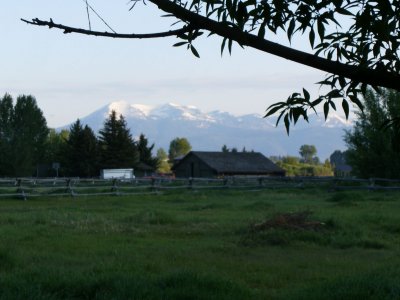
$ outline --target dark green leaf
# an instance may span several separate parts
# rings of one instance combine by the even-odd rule
[[[289,119],[289,114],[286,114],[284,118],[284,122],[287,133],[289,135],[290,122]]]
[[[331,107],[336,111],[336,106],[334,102],[333,101],[329,101]]]
[[[179,42],[175,44],[174,43],[173,47],[178,47],[186,44],[189,42]]]
[[[200,56],[198,52],[197,51],[194,46],[191,45],[190,48],[193,54],[194,55],[199,58],[200,58]]]
[[[258,33],[258,37],[263,38],[265,37],[265,27],[263,26],[262,25],[259,29]]]
[[[324,114],[325,120],[327,119],[329,112],[329,102],[325,102],[324,105]]]
[[[224,52],[225,45],[227,38],[224,38],[221,45],[221,57],[223,54],[223,50]]]
[[[322,41],[324,37],[325,32],[325,28],[323,23],[321,19],[318,19],[317,24],[318,33],[321,40]]]
[[[348,119],[349,115],[349,105],[347,101],[348,100],[343,99],[342,104],[343,111],[345,112],[346,119]]]
[[[352,16],[353,14],[349,11],[343,8],[339,7],[337,8],[336,9],[336,10],[339,14]]]
[[[310,96],[309,92],[305,89],[303,87],[303,91],[304,97],[307,103],[308,101],[309,103],[310,97]]]
[[[267,111],[266,115],[263,117],[267,117],[274,114],[276,112],[284,106],[278,106],[271,108],[270,106],[267,110]]]
[[[292,19],[289,24],[288,30],[287,31],[287,35],[290,42],[295,28],[295,19]]]

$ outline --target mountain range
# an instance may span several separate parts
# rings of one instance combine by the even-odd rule
[[[186,106],[170,103],[153,107],[140,104],[131,104],[125,101],[117,101],[103,107],[81,119],[81,123],[89,125],[96,132],[101,129],[105,120],[111,111],[115,110],[118,115],[123,115],[133,136],[137,137],[142,133],[147,137],[150,143],[155,143],[155,149],[161,147],[168,151],[170,141],[176,137],[186,137],[192,145],[193,150],[204,151],[219,151],[224,144],[229,148],[235,147],[240,151],[244,148],[262,153],[268,156],[275,155],[293,155],[298,156],[300,145],[307,144],[315,145],[318,151],[317,155],[322,159],[328,158],[334,150],[342,150],[346,148],[343,140],[344,130],[352,128],[352,122],[340,116],[333,111],[325,122],[323,115],[311,115],[309,123],[301,120],[290,130],[290,135],[288,136],[283,125],[275,126],[276,116],[265,118],[258,114],[249,114],[238,116],[222,111],[204,112],[193,106]],[[70,124],[62,127],[69,128]]]

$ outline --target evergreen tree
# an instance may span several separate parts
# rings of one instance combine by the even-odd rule
[[[99,130],[100,160],[100,168],[104,169],[111,168],[134,168],[139,160],[139,153],[127,125],[125,120],[122,115],[118,119],[115,111],[112,111],[108,119],[105,121],[103,129]]]
[[[81,165],[81,176],[86,177],[93,177],[99,175],[98,162],[98,141],[95,134],[91,128],[87,125],[83,128],[82,137],[82,155],[84,159]]]
[[[157,169],[158,161],[157,157],[153,157],[152,155],[152,151],[154,147],[154,143],[150,146],[148,146],[148,139],[143,135],[145,134],[141,134],[137,143],[137,148],[139,152],[139,158],[140,162],[142,162],[154,168],[155,169]]]
[[[31,176],[37,165],[39,163],[44,159],[45,153],[45,148],[48,131],[47,124],[42,112],[37,105],[36,100],[33,96],[27,96],[23,95],[18,97],[12,113],[11,121],[12,137],[11,135],[12,157],[11,161],[12,165],[13,175],[18,176]]]
[[[0,100],[0,176],[10,175],[10,171],[12,168],[12,163],[11,165],[12,157],[11,141],[12,135],[12,127],[11,120],[13,112],[13,102],[12,98],[9,94],[5,94]]]
[[[62,163],[67,175],[71,176],[88,177],[92,177],[98,175],[98,170],[97,166],[98,158],[98,144],[97,139],[92,129],[88,126],[83,127],[79,119],[75,123],[71,125],[69,136],[64,149],[64,159]]]
[[[346,158],[348,162],[353,168],[352,172],[357,176],[366,178],[371,177],[396,178],[400,178],[400,134],[399,127],[393,126],[386,128],[383,126],[391,120],[394,120],[400,116],[400,93],[392,90],[381,90],[379,94],[369,89],[364,98],[364,110],[357,113],[358,118],[353,129],[346,132],[345,138],[348,148]]]
[[[221,149],[222,152],[224,153],[228,153],[229,152],[229,148],[224,144]]]
[[[191,146],[189,142],[186,138],[179,138],[177,137],[170,142],[169,153],[169,159],[171,162],[176,158],[180,156],[186,155],[187,153],[191,151]]]

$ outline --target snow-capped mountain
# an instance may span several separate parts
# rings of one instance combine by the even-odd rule
[[[290,137],[286,133],[283,124],[275,127],[276,117],[272,116],[266,119],[257,114],[250,114],[239,116],[235,116],[227,112],[220,111],[204,112],[193,106],[186,106],[170,103],[154,107],[140,104],[130,104],[124,101],[117,101],[103,107],[80,120],[84,124],[88,124],[96,133],[103,125],[104,121],[113,109],[119,115],[123,115],[134,137],[142,133],[152,142],[156,143],[156,148],[162,147],[167,150],[169,146],[169,142],[176,137],[186,137],[190,142],[194,150],[202,150],[219,151],[224,144],[230,148],[235,147],[240,151],[244,147],[248,150],[252,149],[268,155],[298,155],[298,150],[302,144],[314,144],[317,148],[319,157],[323,159],[328,157],[336,149],[344,150],[345,146],[343,141],[344,129],[350,129],[352,125],[350,120],[331,112],[326,122],[322,114],[310,116],[310,123],[300,120],[296,126],[291,128]]]

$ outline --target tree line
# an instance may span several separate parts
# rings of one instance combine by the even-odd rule
[[[315,145],[303,144],[299,149],[299,153],[300,157],[294,156],[271,156],[270,159],[286,171],[286,176],[332,176],[334,175],[332,163],[327,159],[322,163],[317,155],[317,150]]]
[[[67,130],[58,131],[48,128],[45,119],[33,96],[20,95],[14,100],[8,93],[0,99],[0,176],[37,176],[43,168],[50,168],[50,175],[90,177],[98,176],[101,169],[108,168],[130,168],[139,169],[144,166],[162,173],[168,173],[175,159],[188,153],[192,147],[186,138],[176,138],[171,141],[168,153],[160,147],[153,156],[155,144],[150,144],[143,132],[137,141],[133,138],[123,116],[118,116],[114,110],[106,120],[97,135],[90,127],[81,123],[79,119]],[[331,156],[331,160],[320,164],[315,145],[302,145],[299,151],[300,157],[271,157],[271,159],[287,171],[287,175],[314,176],[332,175],[332,168],[347,164],[352,167],[352,175],[363,178],[373,177],[392,178],[400,178],[400,93],[393,90],[383,89],[377,91],[368,90],[362,101],[364,109],[356,112],[357,118],[354,128],[345,132],[345,139],[348,149],[343,152],[336,150]],[[220,151],[227,152],[237,152],[236,148],[229,149],[225,144]],[[244,147],[243,152],[247,151]]]
[[[171,141],[168,153],[162,148],[157,149],[157,155],[153,155],[155,144],[150,143],[142,132],[136,141],[132,135],[124,117],[112,111],[97,134],[87,125],[83,125],[79,119],[70,126],[69,130],[62,130],[58,132],[54,129],[49,128],[41,110],[38,106],[35,97],[23,95],[16,98],[15,103],[11,95],[5,94],[0,100],[0,176],[64,176],[95,177],[99,175],[101,169],[118,168],[130,168],[164,172],[170,172],[171,163],[178,156],[184,155],[191,150],[191,146],[187,138],[176,138]]]

